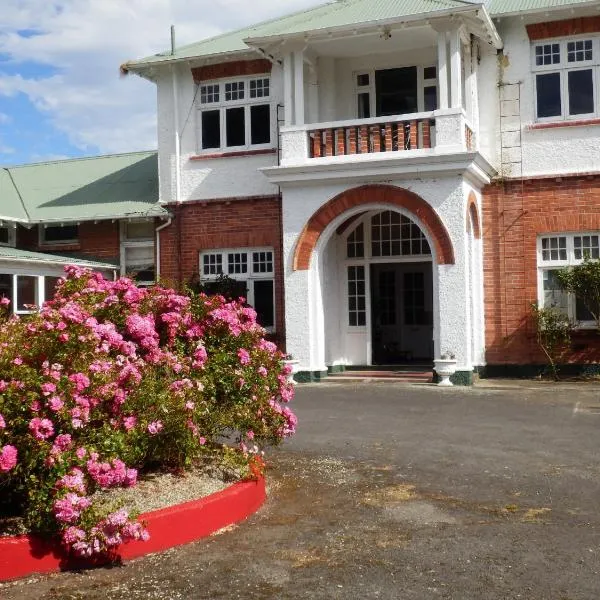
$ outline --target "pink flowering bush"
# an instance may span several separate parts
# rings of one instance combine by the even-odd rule
[[[148,533],[140,523],[122,507],[106,504],[105,494],[95,493],[110,488],[135,486],[140,472],[161,469],[182,470],[197,463],[215,463],[236,469],[241,476],[253,477],[261,475],[263,447],[279,442],[294,432],[297,419],[287,406],[293,395],[281,354],[271,342],[265,340],[254,311],[243,304],[201,294],[186,296],[161,287],[139,289],[129,280],[108,281],[89,271],[69,266],[53,300],[46,303],[39,313],[22,318],[8,316],[5,302],[0,305],[0,422],[0,515],[18,511],[32,531],[59,536],[66,547],[80,557],[109,553],[125,541],[147,539]]]

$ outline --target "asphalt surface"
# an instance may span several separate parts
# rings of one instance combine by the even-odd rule
[[[300,387],[294,404],[301,423],[296,438],[270,454],[269,499],[263,508],[246,522],[205,540],[109,569],[36,577],[0,586],[0,598],[11,599],[258,599],[332,599],[575,600],[600,599],[600,385],[493,384],[472,389],[373,383],[369,384],[320,384]]]

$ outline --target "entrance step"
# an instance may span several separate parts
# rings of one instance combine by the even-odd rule
[[[433,380],[433,372],[430,370],[408,370],[404,369],[392,370],[388,369],[382,370],[374,370],[359,369],[355,370],[347,370],[344,372],[332,374],[327,377],[327,381],[343,381],[347,382],[352,381],[375,381],[379,380],[384,381],[402,382],[411,383],[431,383]]]

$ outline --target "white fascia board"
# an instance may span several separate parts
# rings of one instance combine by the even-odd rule
[[[344,34],[356,31],[363,32],[363,30],[376,29],[382,27],[397,25],[403,23],[417,24],[419,23],[460,14],[478,11],[485,8],[483,4],[469,4],[462,8],[445,9],[440,11],[420,13],[403,17],[401,16],[391,18],[368,21],[349,25],[347,24],[326,28],[321,28],[303,31],[290,34],[274,34],[270,36],[244,38],[244,43],[254,47],[279,41],[288,41],[292,39],[305,39],[306,35],[312,38],[320,38],[329,39],[331,34],[340,33]]]
[[[17,223],[28,224],[31,222],[27,219],[25,219],[10,217],[8,217],[0,215],[0,222],[4,222],[8,223],[10,222]]]
[[[166,212],[148,213],[129,213],[114,215],[110,214],[80,217],[57,218],[39,219],[31,219],[25,223],[36,225],[69,223],[92,222],[99,221],[116,220],[139,219],[148,218],[146,219],[157,218],[168,218],[168,213]]]
[[[355,180],[384,181],[407,178],[432,178],[443,176],[468,173],[469,177],[478,188],[489,184],[497,172],[479,152],[463,153],[433,154],[428,151],[416,151],[412,157],[364,159],[357,160],[355,156],[332,157],[323,162],[319,159],[312,159],[320,162],[295,166],[268,167],[259,169],[271,183],[282,186],[289,185],[308,185],[325,181],[344,181]]]
[[[106,263],[98,263],[90,262],[80,259],[75,259],[55,260],[31,258],[22,258],[6,256],[0,256],[0,262],[5,263],[5,262],[18,264],[22,263],[29,264],[49,265],[58,267],[73,264],[78,266],[104,270],[119,270],[119,266]]]
[[[590,8],[598,8],[598,0],[586,0],[581,2],[568,5],[550,6],[542,7],[535,9],[525,10],[520,10],[503,13],[495,13],[492,18],[498,20],[507,17],[513,17],[517,16],[522,17],[526,17],[530,15],[537,15],[542,13],[561,12]]]

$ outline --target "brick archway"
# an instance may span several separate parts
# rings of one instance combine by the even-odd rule
[[[467,220],[470,214],[473,230],[473,234],[476,239],[481,239],[481,223],[479,215],[479,211],[477,205],[477,200],[475,194],[471,192],[468,197],[467,206]]]
[[[345,191],[332,199],[316,211],[311,217],[301,233],[295,249],[293,267],[294,271],[308,270],[313,250],[326,227],[336,218],[351,208],[362,205],[367,209],[369,204],[386,204],[403,208],[417,216],[427,231],[434,245],[438,264],[454,264],[454,253],[452,243],[446,228],[433,208],[424,200],[413,192],[395,186],[374,184],[362,186]]]

